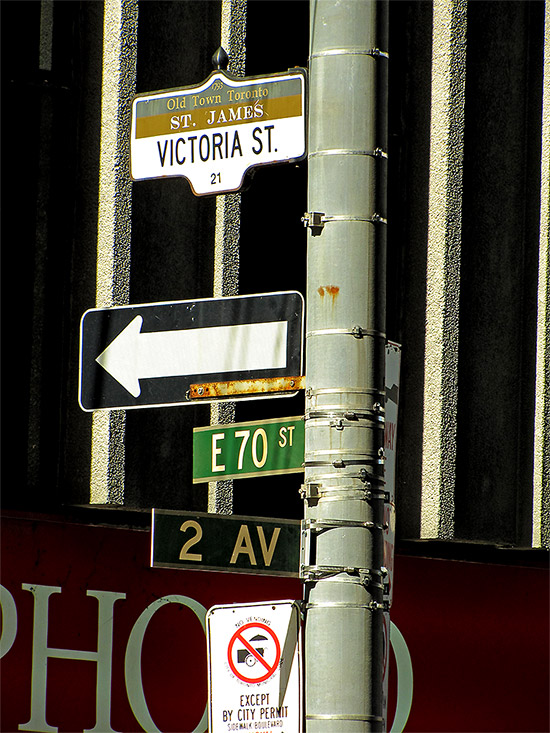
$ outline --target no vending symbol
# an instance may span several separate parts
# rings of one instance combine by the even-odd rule
[[[276,635],[270,627],[260,622],[251,622],[240,627],[232,636],[228,646],[228,660],[230,668],[237,678],[246,683],[260,683],[270,678],[278,670],[281,654],[280,644]]]

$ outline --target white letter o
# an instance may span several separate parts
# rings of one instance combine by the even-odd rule
[[[206,608],[196,600],[186,596],[174,594],[162,597],[151,603],[141,614],[134,625],[129,637],[125,657],[125,676],[128,699],[135,717],[146,733],[161,733],[151,717],[144,694],[141,672],[141,655],[144,636],[149,622],[154,614],[159,608],[168,603],[180,603],[193,611],[199,620],[204,631],[205,627]],[[207,707],[206,705],[202,718],[192,733],[204,733],[207,728]]]

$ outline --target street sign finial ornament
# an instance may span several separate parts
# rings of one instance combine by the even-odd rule
[[[224,48],[220,46],[217,50],[212,57],[212,63],[215,69],[219,70],[227,68],[229,61],[229,57]]]

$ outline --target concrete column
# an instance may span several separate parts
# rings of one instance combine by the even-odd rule
[[[423,444],[422,457],[421,538],[451,539],[454,535],[454,506],[458,389],[458,364],[462,194],[466,60],[466,0],[436,0],[433,5],[432,86],[430,141],[429,214],[427,250]]]
[[[132,99],[135,92],[138,9],[138,0],[105,0],[104,9],[103,71],[102,94],[97,255],[96,290],[96,308],[128,304],[129,299],[132,189],[128,166]],[[125,410],[93,412],[92,433],[92,450],[90,484],[90,503],[124,503],[124,464]]]

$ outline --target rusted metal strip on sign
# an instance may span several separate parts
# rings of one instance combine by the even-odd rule
[[[304,389],[305,385],[305,376],[297,376],[295,377],[282,377],[209,383],[191,384],[189,392],[189,399],[202,399],[250,394],[273,393],[293,392],[294,391]]]

